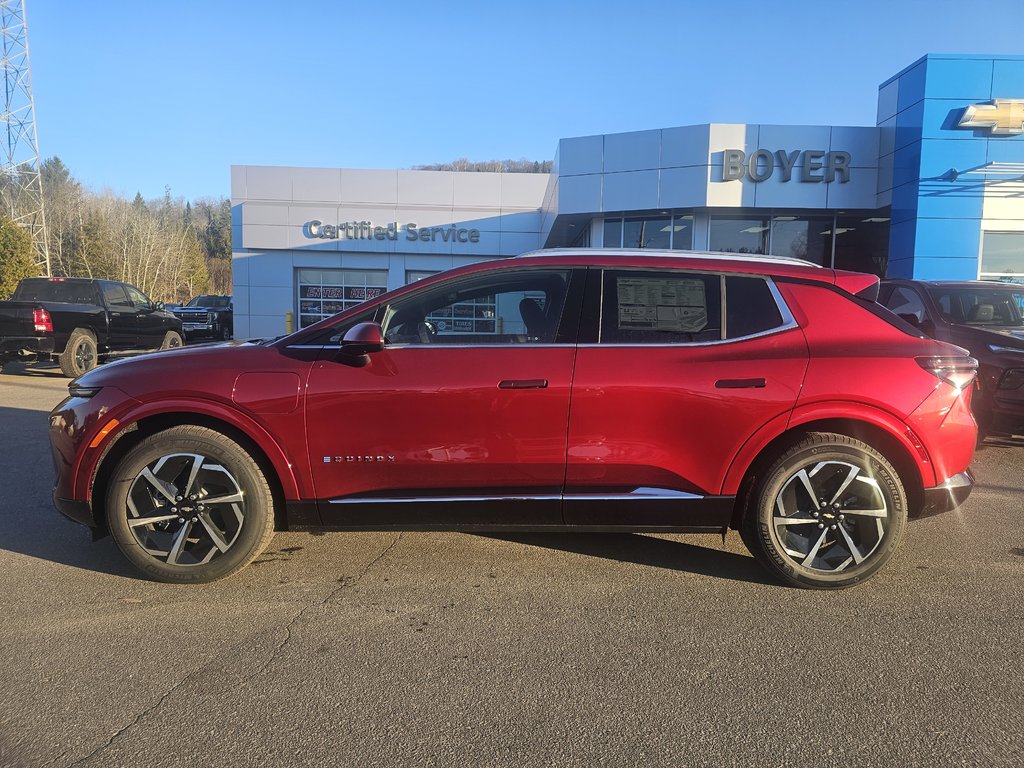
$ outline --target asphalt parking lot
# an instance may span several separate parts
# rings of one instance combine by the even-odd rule
[[[92,544],[88,531],[61,518],[51,505],[52,466],[46,436],[46,412],[63,397],[67,381],[56,370],[11,367],[0,379],[0,766],[336,765],[355,766],[1024,765],[1021,647],[1024,624],[1024,440],[989,439],[976,456],[977,490],[959,512],[912,523],[902,551],[883,573],[858,589],[826,594],[784,588],[767,579],[737,538],[621,535],[279,534],[258,562],[232,579],[199,588],[162,585],[135,579],[109,538]]]

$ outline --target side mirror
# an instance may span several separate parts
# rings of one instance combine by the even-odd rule
[[[909,313],[906,314],[900,313],[898,317],[909,324],[920,329],[921,323],[915,314]]]
[[[378,323],[365,322],[356,325],[347,331],[341,342],[341,350],[346,354],[357,356],[382,351],[384,347],[384,338],[382,328]]]
[[[162,302],[157,301],[159,302],[155,302],[154,307],[156,311],[161,311],[165,310],[165,304]]]

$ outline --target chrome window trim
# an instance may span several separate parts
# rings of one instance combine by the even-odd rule
[[[555,348],[575,348],[577,344],[565,343],[533,343],[526,342],[522,343],[496,344],[435,344],[431,343],[423,344],[408,343],[396,344],[386,344],[384,349],[435,349],[439,348],[448,349],[475,349],[486,348],[507,349],[514,348],[518,349]]]
[[[506,501],[596,500],[695,500],[704,499],[705,496],[676,490],[644,487],[638,488],[631,492],[612,494],[596,494],[578,493],[559,495],[505,495],[483,496],[443,496],[372,498],[343,498],[329,500],[330,504],[432,503]]]

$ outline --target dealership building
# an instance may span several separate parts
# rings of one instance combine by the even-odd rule
[[[1024,274],[1024,56],[927,55],[879,86],[877,116],[871,126],[735,124],[715,123],[559,139],[551,174],[233,166],[231,170],[235,336],[241,338],[284,334],[289,316],[296,329],[424,276],[474,261],[510,257],[541,248],[580,246],[706,250],[794,256],[826,266],[923,279],[1020,279]]]

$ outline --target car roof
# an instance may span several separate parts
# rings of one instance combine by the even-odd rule
[[[707,251],[685,251],[654,249],[580,248],[556,248],[529,252],[504,262],[518,263],[524,260],[554,266],[594,266],[609,267],[622,266],[652,268],[701,269],[722,272],[750,273],[801,278],[834,284],[836,272],[805,260],[782,256],[728,253]]]

